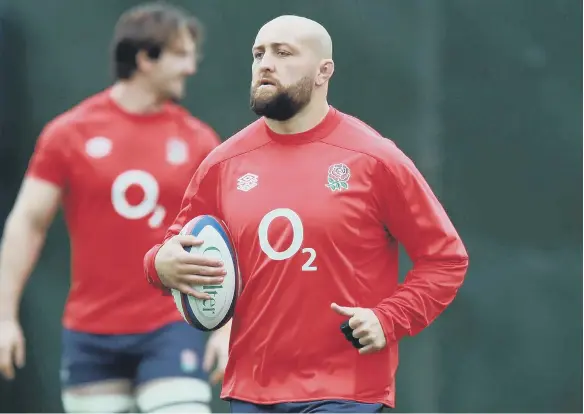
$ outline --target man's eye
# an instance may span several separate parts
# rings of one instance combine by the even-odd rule
[[[263,55],[263,53],[259,52],[255,52],[253,55],[254,59],[260,59]]]

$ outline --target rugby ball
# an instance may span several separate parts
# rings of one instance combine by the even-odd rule
[[[237,299],[240,293],[241,283],[237,257],[230,234],[226,226],[222,221],[211,215],[203,215],[190,220],[181,230],[180,235],[192,235],[204,242],[199,246],[185,246],[186,251],[192,253],[219,259],[223,262],[226,273],[223,283],[219,285],[193,285],[195,290],[209,294],[211,299],[202,300],[173,289],[171,291],[177,308],[186,322],[197,329],[204,331],[211,331],[216,330],[226,324],[233,315]]]

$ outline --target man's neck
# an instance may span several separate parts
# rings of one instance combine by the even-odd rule
[[[131,113],[142,114],[157,112],[161,109],[163,102],[154,92],[141,85],[136,81],[118,81],[112,86],[110,94],[111,98],[124,110]]]
[[[279,134],[293,134],[305,132],[312,129],[322,122],[328,113],[329,109],[329,104],[325,101],[317,101],[313,100],[302,110],[289,120],[284,121],[280,121],[264,118],[267,125],[271,130]]]

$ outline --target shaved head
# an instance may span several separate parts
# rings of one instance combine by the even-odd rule
[[[325,101],[329,80],[334,71],[332,39],[326,29],[320,24],[310,19],[292,15],[284,15],[267,22],[259,31],[255,39],[252,51],[253,57],[251,95],[250,103],[253,111],[260,116],[280,121],[287,121],[308,105],[314,97]]]
[[[311,50],[318,59],[332,59],[332,40],[327,30],[319,23],[310,19],[293,15],[282,15],[270,21],[263,26],[258,33],[256,40],[263,35],[286,34],[293,36]]]

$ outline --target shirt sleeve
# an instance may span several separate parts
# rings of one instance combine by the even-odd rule
[[[222,143],[222,142],[219,136],[215,130],[209,126],[205,125],[204,125],[203,129],[205,138],[206,145],[208,146],[209,152]]]
[[[45,126],[37,141],[26,172],[26,176],[42,179],[58,186],[64,188],[67,183],[69,173],[70,147],[69,148],[68,130],[60,124],[54,121]]]
[[[191,135],[194,139],[194,143],[204,157],[206,157],[211,151],[222,143],[221,139],[215,130],[209,125],[193,117],[189,114],[186,118],[186,123],[187,127],[191,133]]]
[[[208,162],[204,161],[197,170],[190,182],[186,190],[182,203],[180,212],[173,223],[167,231],[164,239],[161,244],[156,245],[147,252],[144,258],[144,269],[148,282],[159,289],[166,290],[160,279],[155,267],[155,258],[162,245],[171,238],[179,233],[186,223],[197,216],[205,214],[218,216],[217,198],[218,186],[218,173],[219,165],[213,165],[208,168]]]
[[[403,245],[412,262],[413,266],[406,276],[403,284],[398,287],[392,296],[380,302],[374,310],[383,328],[387,341],[399,341],[402,337],[415,335],[430,324],[453,300],[463,282],[468,265],[468,256],[462,241],[442,206],[421,174],[410,159],[393,144],[389,144],[389,150],[382,160],[378,161],[376,181],[379,185],[375,195],[378,201],[383,223],[394,238]]]

